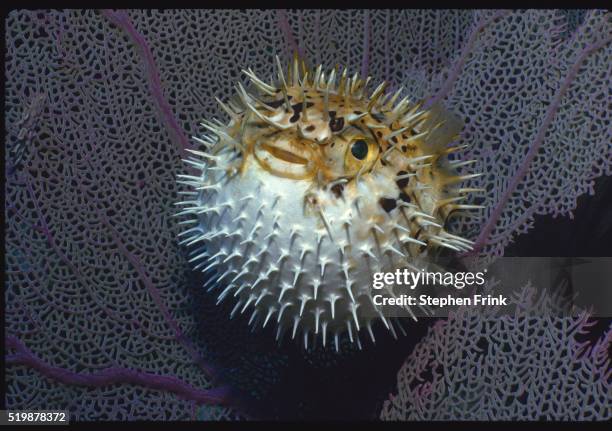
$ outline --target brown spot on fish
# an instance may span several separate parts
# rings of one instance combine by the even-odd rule
[[[277,108],[284,104],[284,99],[278,99],[280,100],[275,100],[270,102],[266,102],[269,106],[273,108]]]
[[[300,116],[300,115],[302,108],[302,104],[300,103],[298,104],[292,105],[294,112],[293,116],[288,120],[292,123],[293,123],[297,122]]]
[[[379,199],[379,205],[388,213],[390,212],[397,207],[397,203],[395,199],[389,198],[384,198],[384,197]]]
[[[296,122],[299,118],[301,112],[303,108],[303,104],[304,103],[300,102],[293,105],[292,106],[293,112],[294,110],[294,115],[290,118],[290,122]],[[306,108],[308,108],[314,106],[314,104],[310,102],[306,102]]]
[[[342,130],[344,126],[344,121],[343,117],[334,118],[336,117],[330,119],[329,126],[332,132],[336,132]]]
[[[342,197],[344,189],[344,184],[340,183],[333,185],[331,189],[331,190],[334,194],[336,198],[338,198]]]
[[[401,189],[405,188],[408,184],[409,182],[409,178],[401,178],[396,181],[396,183],[400,189]],[[396,175],[400,176],[408,174],[408,172],[403,170],[396,173],[398,174]]]
[[[403,201],[404,202],[410,203],[411,201],[410,197],[404,192],[403,191],[399,193],[398,199]]]

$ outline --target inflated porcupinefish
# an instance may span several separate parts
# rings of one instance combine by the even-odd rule
[[[179,182],[189,186],[180,215],[188,215],[182,243],[193,246],[190,261],[210,276],[205,286],[219,289],[218,301],[230,298],[236,302],[232,314],[250,312],[250,324],[277,325],[277,339],[287,332],[294,338],[299,335],[307,347],[310,339],[320,336],[324,345],[332,340],[338,349],[339,336],[345,334],[360,346],[360,331],[367,331],[374,342],[373,323],[378,321],[395,335],[394,323],[383,315],[372,299],[372,274],[410,267],[414,261],[426,259],[440,246],[455,251],[470,251],[472,242],[447,231],[449,217],[458,211],[478,208],[463,202],[471,189],[458,187],[458,183],[475,176],[457,174],[456,167],[472,162],[449,161],[448,155],[462,148],[448,146],[462,128],[461,122],[439,107],[424,109],[421,103],[413,103],[399,91],[385,95],[385,82],[368,94],[369,78],[349,77],[345,68],[338,80],[336,70],[324,74],[321,66],[310,70],[297,56],[285,75],[277,57],[278,75],[275,83],[264,83],[250,69],[244,72],[252,82],[250,93],[239,83],[236,97],[225,103],[218,101],[230,118],[228,125],[218,121],[201,123],[211,133],[195,138],[203,147],[186,160],[197,175],[180,175]]]

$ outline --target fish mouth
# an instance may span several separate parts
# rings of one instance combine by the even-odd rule
[[[254,151],[255,158],[264,169],[276,175],[287,178],[298,179],[307,179],[313,177],[315,172],[315,165],[312,151],[308,146],[286,140],[277,140],[272,142],[261,140],[256,143]]]
[[[308,160],[290,151],[288,151],[282,148],[276,147],[267,143],[262,143],[262,148],[270,153],[275,157],[286,162],[291,163],[304,165],[308,165]]]

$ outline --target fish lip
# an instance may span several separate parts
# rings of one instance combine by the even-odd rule
[[[300,146],[287,140],[282,140],[270,142],[264,140],[260,140],[255,143],[254,154],[256,159],[264,169],[276,175],[287,178],[298,179],[308,179],[314,176],[316,168],[313,151],[308,146]]]
[[[261,143],[262,148],[270,153],[275,157],[286,162],[304,165],[308,165],[308,160],[298,155],[293,152],[270,144],[265,142]]]

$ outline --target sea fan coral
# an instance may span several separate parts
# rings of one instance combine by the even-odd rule
[[[218,101],[231,119],[227,126],[219,121],[202,123],[212,133],[195,139],[203,145],[202,151],[187,150],[196,155],[185,162],[202,173],[197,175],[178,175],[180,183],[190,186],[178,215],[190,215],[182,243],[199,246],[192,251],[190,261],[210,275],[206,285],[220,286],[219,302],[231,294],[238,298],[232,314],[252,308],[250,323],[265,326],[272,319],[278,323],[277,340],[288,329],[293,339],[300,327],[305,348],[311,335],[320,335],[324,346],[330,333],[338,351],[340,335],[345,331],[360,347],[359,330],[365,328],[375,343],[372,322],[379,318],[395,336],[393,324],[373,302],[370,284],[374,273],[408,267],[418,271],[414,261],[425,261],[432,248],[443,247],[459,252],[470,250],[471,242],[444,229],[452,213],[480,207],[461,203],[472,190],[456,184],[478,175],[459,175],[455,169],[473,162],[449,161],[446,156],[462,148],[448,146],[462,128],[460,122],[439,108],[421,109],[421,103],[410,103],[408,96],[399,100],[402,90],[383,96],[386,83],[379,84],[369,96],[366,87],[371,78],[363,80],[344,69],[336,85],[336,69],[326,75],[321,66],[311,70],[296,56],[285,77],[279,59],[277,80],[271,85],[260,80],[252,70],[244,71],[260,94],[250,94],[238,83],[238,98],[228,104]]]
[[[159,119],[156,99],[142,73],[139,57],[134,57],[129,40],[108,19],[94,11],[71,12],[13,11],[7,19],[6,128],[7,132],[6,201],[6,273],[5,302],[7,385],[6,404],[11,408],[70,409],[72,420],[171,419],[189,419],[202,406],[227,404],[227,388],[212,383],[213,369],[187,335],[195,323],[189,312],[183,262],[175,240],[176,232],[168,222],[173,203],[165,198],[175,190],[173,172],[181,167],[179,152]],[[226,406],[212,411],[217,418],[236,417]],[[123,89],[112,85],[122,79]],[[145,144],[135,136],[148,136]]]
[[[405,362],[397,375],[397,391],[384,404],[380,417],[384,420],[604,420],[612,418],[612,391],[610,380],[612,372],[608,350],[612,347],[612,333],[610,329],[598,340],[581,340],[590,333],[594,323],[585,312],[571,317],[560,317],[567,306],[559,292],[536,291],[531,285],[525,285],[511,303],[518,305],[515,315],[500,317],[465,307],[445,321],[438,322]]]

